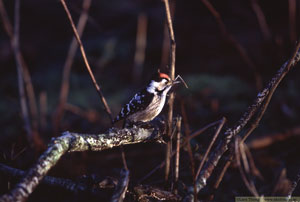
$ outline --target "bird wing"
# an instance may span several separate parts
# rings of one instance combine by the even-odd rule
[[[118,115],[113,121],[113,123],[114,123],[125,118],[134,113],[138,111],[144,110],[149,105],[153,98],[153,95],[148,93],[146,90],[146,89],[143,90],[135,94],[133,98],[123,107]]]

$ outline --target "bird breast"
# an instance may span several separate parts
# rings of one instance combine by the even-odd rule
[[[132,122],[147,122],[153,120],[162,110],[165,103],[166,97],[167,96],[163,94],[161,95],[155,95],[152,100],[150,104],[143,110],[135,113],[129,116],[128,117],[127,119]]]

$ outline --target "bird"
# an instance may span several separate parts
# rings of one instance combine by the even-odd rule
[[[149,122],[159,115],[165,105],[167,94],[173,85],[178,82],[173,80],[165,73],[158,71],[152,77],[149,82],[147,86],[135,94],[132,98],[127,104],[123,106],[119,113],[116,117],[112,122],[113,124],[125,118],[125,125],[137,123],[144,123]]]

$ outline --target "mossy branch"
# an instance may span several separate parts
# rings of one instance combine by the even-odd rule
[[[86,151],[100,151],[123,145],[152,141],[163,142],[162,138],[162,134],[164,134],[165,128],[163,122],[159,122],[157,125],[153,125],[147,129],[140,127],[125,128],[123,129],[111,128],[105,133],[95,135],[74,133],[70,132],[64,132],[61,137],[53,138],[47,149],[40,157],[35,165],[31,168],[28,171],[24,178],[12,189],[10,193],[4,195],[0,198],[0,202],[9,201],[24,201],[34,190],[51,168],[56,165],[60,158],[67,152]]]

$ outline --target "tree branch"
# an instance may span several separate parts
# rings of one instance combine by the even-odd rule
[[[228,149],[229,145],[232,141],[241,131],[248,123],[252,119],[256,113],[259,113],[258,118],[259,120],[254,121],[255,125],[250,128],[251,132],[257,127],[258,123],[262,117],[274,92],[279,84],[286,75],[291,69],[293,67],[299,62],[300,58],[300,53],[299,51],[300,45],[299,41],[297,46],[290,60],[284,63],[275,76],[271,80],[265,88],[258,94],[256,99],[254,102],[242,116],[238,122],[234,127],[227,129],[222,138],[215,149],[211,154],[208,160],[204,166],[204,168],[201,172],[197,180],[197,193],[206,186],[207,179],[210,177],[214,169],[217,165],[220,159],[223,155]],[[189,201],[193,200],[193,196],[194,188],[190,186],[189,190],[189,194],[186,196],[185,201]],[[250,135],[250,133],[246,133],[246,135]],[[241,138],[245,139],[245,135]]]
[[[53,138],[48,148],[40,157],[35,165],[30,169],[28,171],[26,175],[15,187],[10,193],[5,195],[0,198],[0,201],[21,201],[26,199],[33,191],[52,167],[56,165],[61,156],[68,152],[85,151],[89,150],[94,151],[100,151],[123,145],[140,143],[150,141],[162,142],[162,135],[165,131],[164,122],[160,122],[147,129],[135,127],[122,129],[112,128],[105,133],[96,135],[82,134],[68,132],[64,132],[63,135],[57,138]]]

